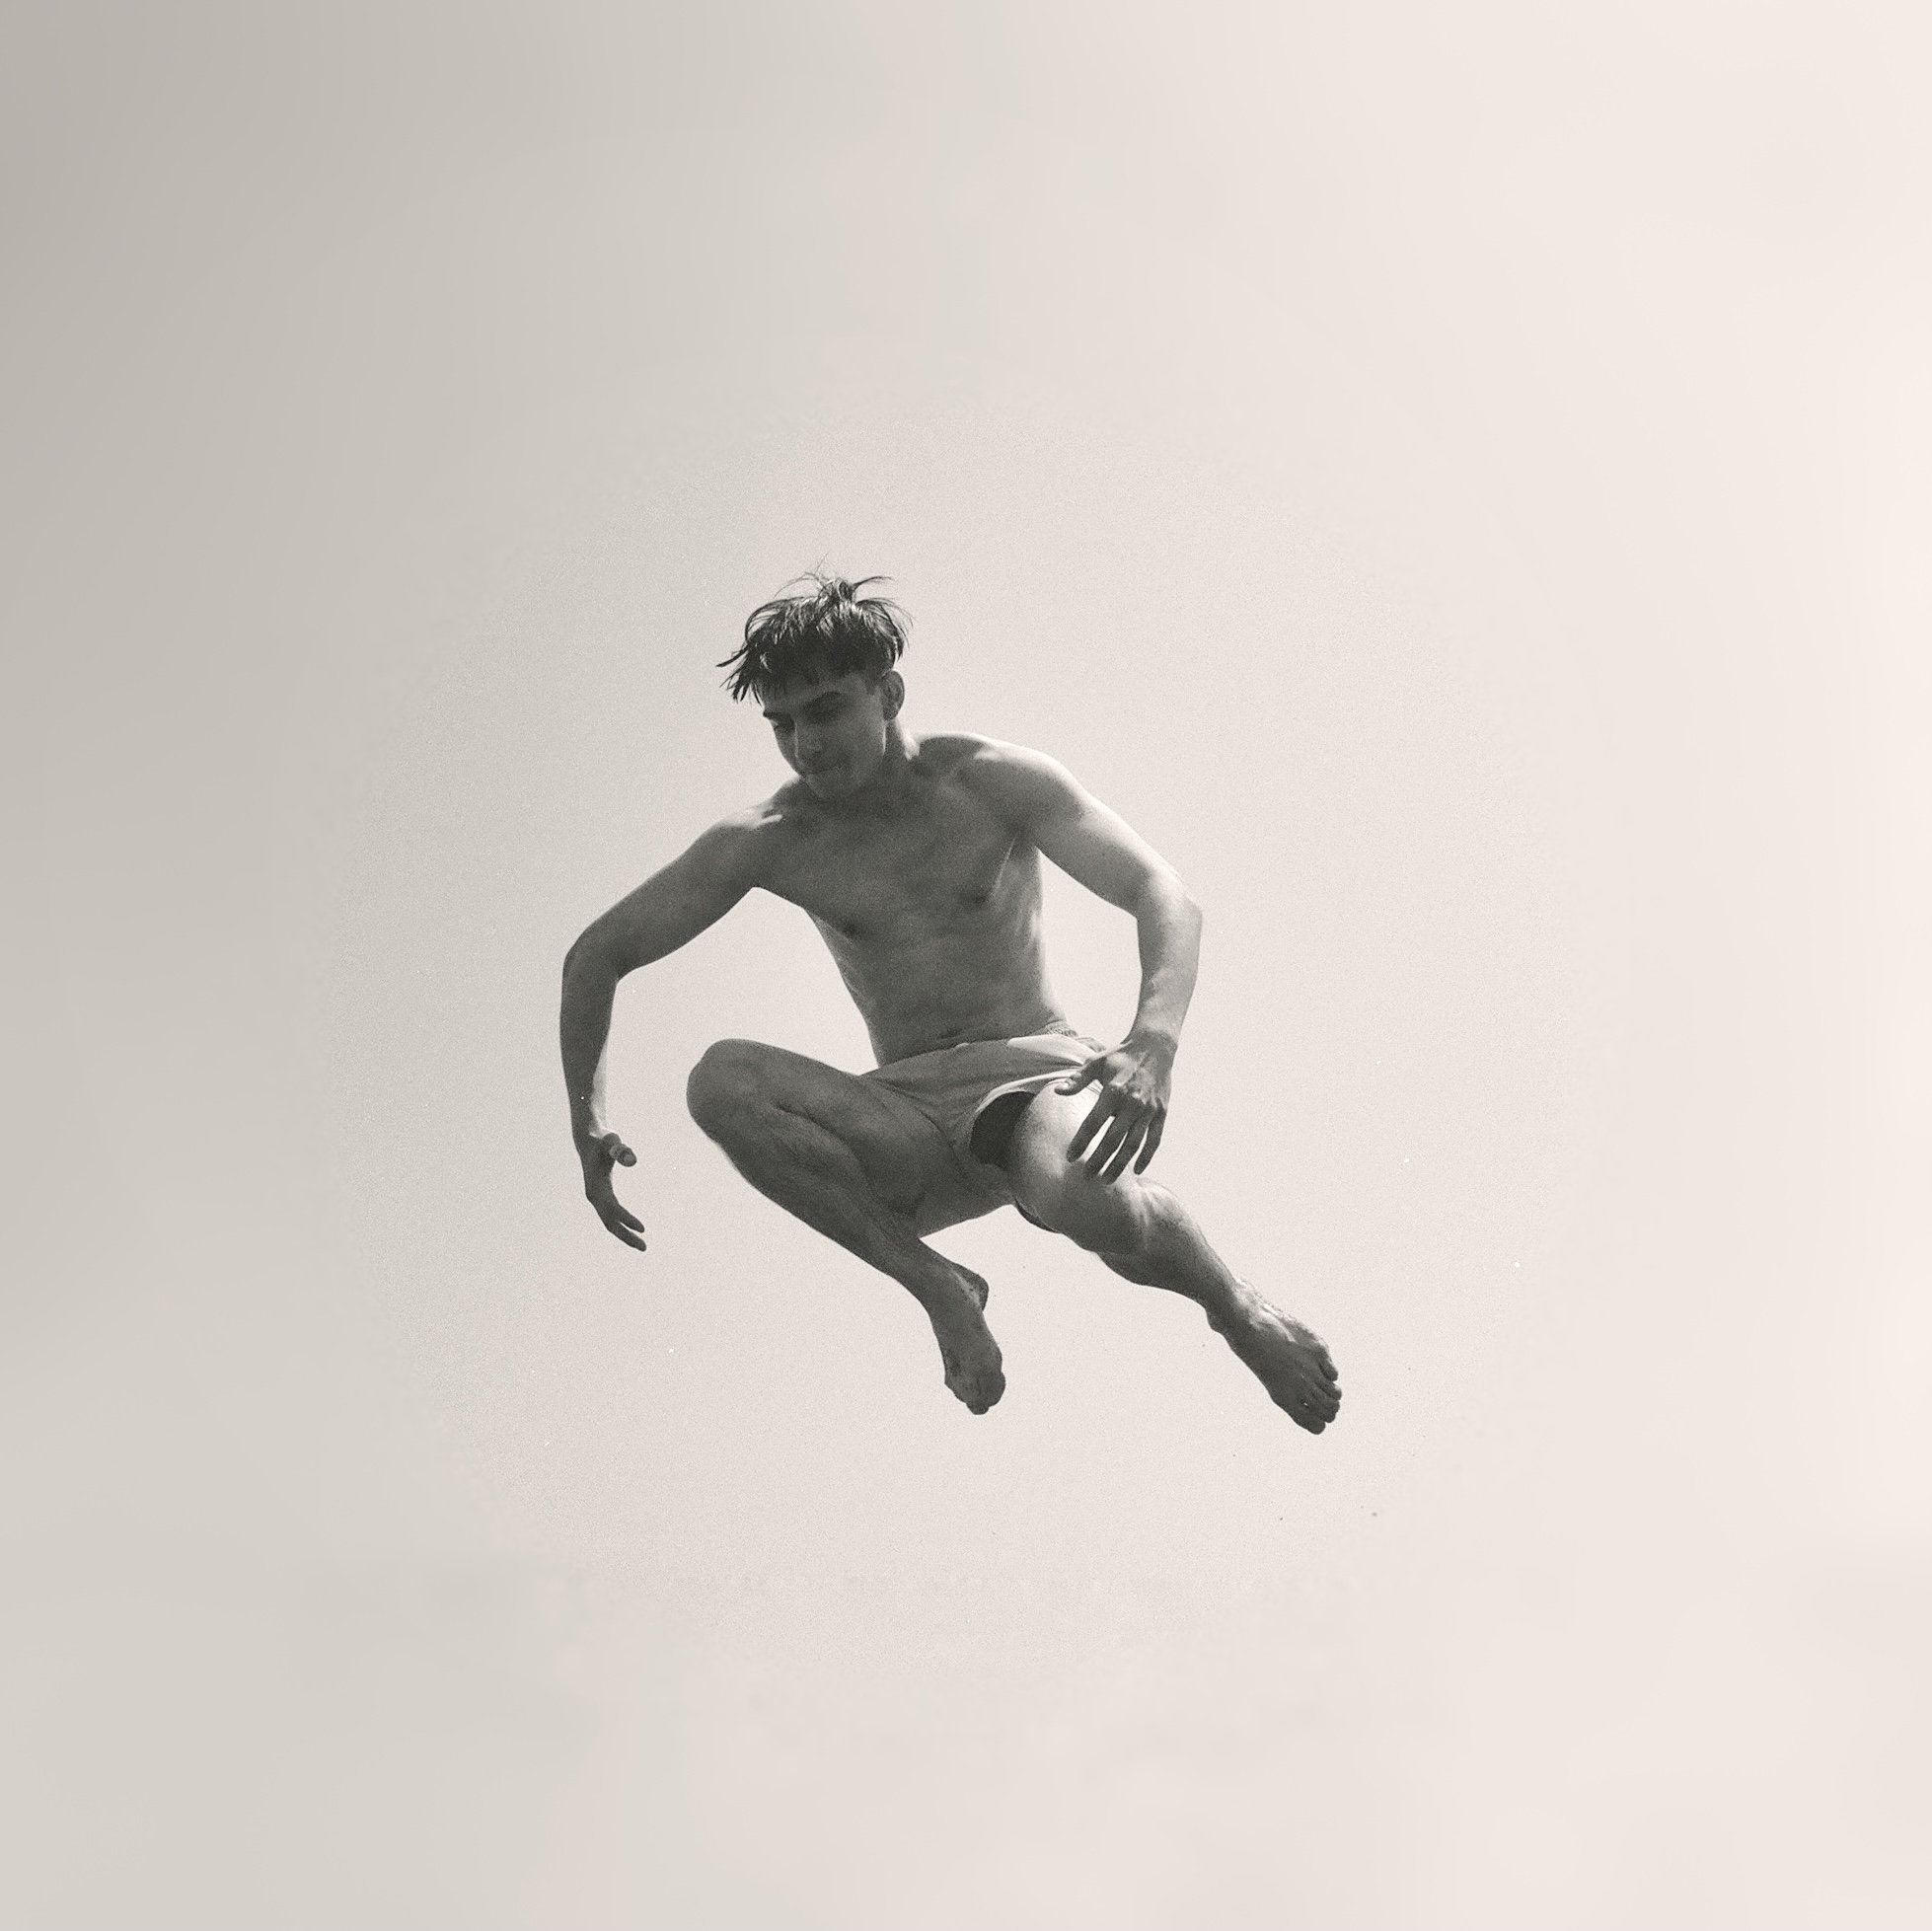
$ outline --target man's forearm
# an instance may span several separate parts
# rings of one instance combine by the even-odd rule
[[[1132,1034],[1137,1039],[1163,1042],[1171,1053],[1177,1046],[1198,974],[1202,913],[1179,881],[1170,876],[1152,879],[1135,907],[1142,973],[1142,990]]]
[[[604,1133],[604,1064],[615,992],[622,973],[595,945],[580,939],[565,958],[559,1013],[559,1041],[573,1136],[580,1143]]]

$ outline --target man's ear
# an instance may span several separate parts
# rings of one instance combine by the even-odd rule
[[[895,718],[903,706],[905,698],[905,688],[902,677],[895,671],[889,671],[880,678],[879,687],[884,717],[889,721]]]

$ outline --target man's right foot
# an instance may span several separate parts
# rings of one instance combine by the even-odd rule
[[[1236,1310],[1224,1317],[1209,1316],[1210,1325],[1223,1334],[1238,1357],[1262,1382],[1275,1403],[1300,1427],[1317,1435],[1337,1417],[1341,1397],[1335,1367],[1323,1342],[1306,1327],[1289,1317],[1244,1282],[1239,1284],[1244,1298]]]
[[[972,1271],[948,1261],[942,1275],[935,1274],[931,1288],[920,1298],[932,1324],[942,1358],[946,1386],[975,1414],[984,1413],[999,1401],[1005,1388],[1001,1352],[982,1314],[989,1295],[987,1283]]]

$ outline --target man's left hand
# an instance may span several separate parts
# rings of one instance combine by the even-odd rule
[[[1169,1100],[1174,1047],[1167,1042],[1132,1039],[1088,1061],[1077,1074],[1058,1083],[1053,1090],[1071,1096],[1092,1083],[1099,1086],[1097,1099],[1069,1144],[1068,1160],[1085,1159],[1088,1174],[1111,1185],[1132,1166],[1137,1173],[1145,1170],[1160,1143]]]

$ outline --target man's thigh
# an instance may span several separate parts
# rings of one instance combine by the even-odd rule
[[[1067,1096],[1049,1089],[1037,1093],[1014,1123],[1003,1162],[1017,1205],[1026,1217],[1053,1230],[1065,1232],[1084,1244],[1128,1237],[1141,1183],[1131,1171],[1110,1184],[1088,1175],[1083,1164],[1067,1158],[1069,1146],[1094,1104],[1093,1090]]]
[[[973,1189],[940,1129],[909,1099],[888,1087],[797,1053],[757,1042],[730,1040],[708,1049],[692,1078],[692,1110],[708,1132],[707,1110],[752,1097],[817,1123],[852,1151],[872,1190],[888,1207],[914,1221],[921,1234],[985,1214],[1001,1203]]]

